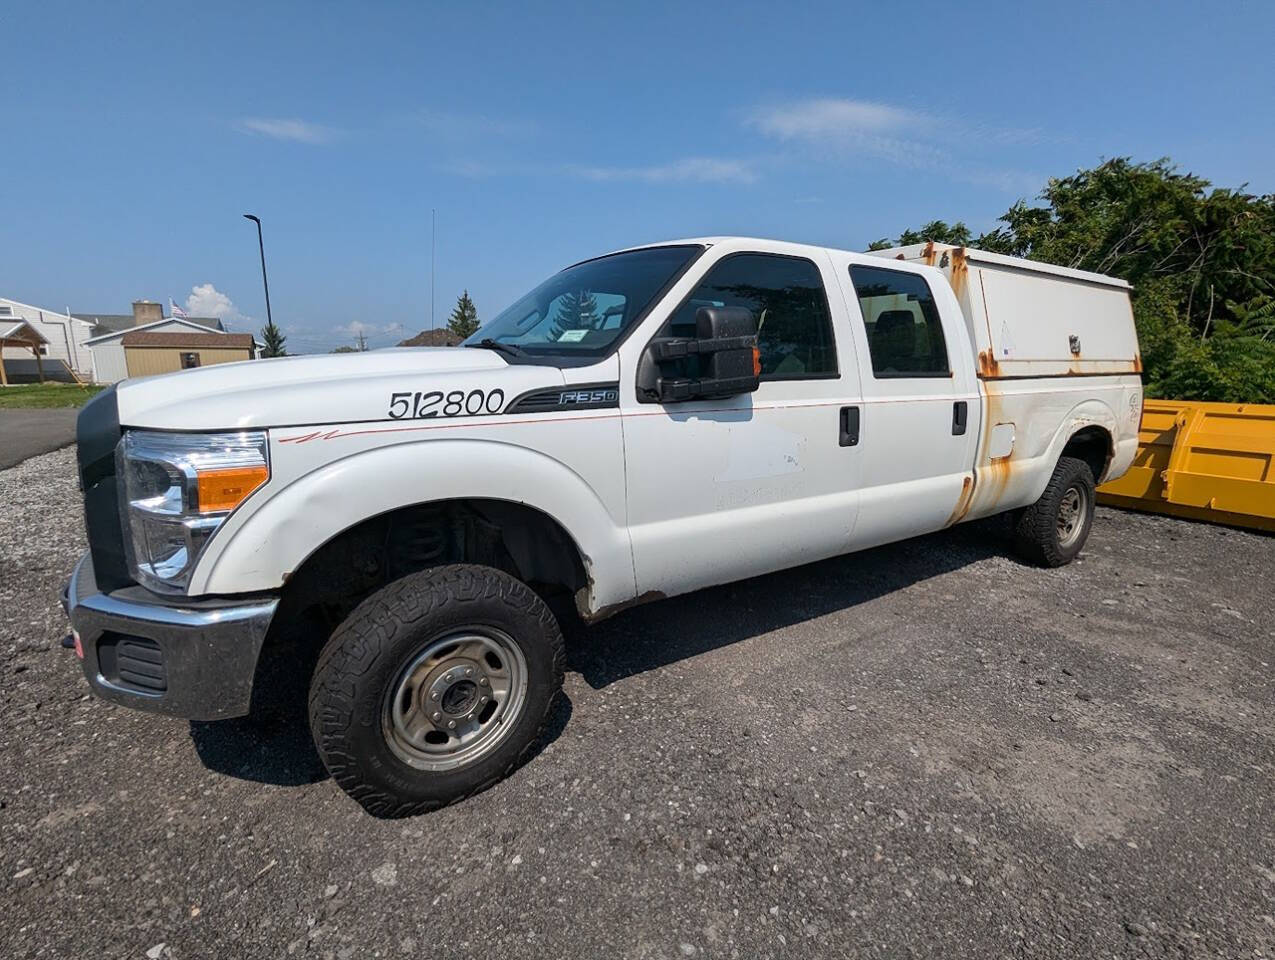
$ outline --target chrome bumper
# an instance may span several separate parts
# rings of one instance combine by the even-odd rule
[[[64,591],[63,603],[77,637],[84,673],[95,693],[108,700],[139,709],[199,720],[214,720],[248,714],[258,656],[278,603],[277,598],[259,598],[248,601],[183,600],[170,605],[137,586],[103,594],[96,585],[91,557],[86,553],[76,566]]]

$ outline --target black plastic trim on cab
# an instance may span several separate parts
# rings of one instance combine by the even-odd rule
[[[133,584],[125,557],[117,491],[118,479],[115,474],[115,450],[121,438],[116,387],[111,386],[90,400],[79,413],[76,424],[77,462],[84,499],[86,531],[98,582],[104,590],[113,590]]]

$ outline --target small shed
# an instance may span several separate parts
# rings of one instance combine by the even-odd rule
[[[256,351],[253,334],[201,333],[180,331],[132,331],[124,334],[121,340],[129,377],[141,377],[174,372],[204,366],[255,359]]]
[[[9,385],[2,357],[4,347],[31,349],[34,356],[39,382],[43,383],[45,379],[42,357],[42,353],[47,348],[48,340],[29,323],[24,320],[10,326],[6,329],[0,329],[0,385]]]

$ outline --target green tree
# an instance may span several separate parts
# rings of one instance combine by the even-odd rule
[[[560,339],[564,332],[570,330],[594,330],[599,322],[596,299],[590,291],[582,290],[568,292],[559,297],[557,311],[554,317],[550,338],[554,340]]]
[[[456,305],[447,322],[447,328],[454,334],[463,339],[469,337],[478,330],[480,324],[476,308],[466,289],[459,298]]]
[[[905,230],[898,239],[898,245],[903,246],[931,241],[959,246],[965,246],[971,243],[973,235],[965,223],[958,221],[950,225],[943,220],[934,220],[915,231]]]
[[[1180,171],[1167,159],[1138,164],[1127,158],[1116,158],[1066,177],[1050,179],[1033,205],[1019,200],[1000,219],[1000,226],[972,240],[961,222],[949,227],[944,242],[969,244],[984,249],[1121,277],[1130,282],[1148,395],[1233,402],[1275,402],[1275,195],[1257,196],[1240,189],[1214,188],[1206,179]],[[944,239],[941,220],[914,231],[904,231],[898,243]]]
[[[263,358],[281,357],[288,355],[285,347],[286,337],[274,323],[270,322],[261,330],[261,337],[264,344],[261,354]]]
[[[340,345],[329,352],[333,354],[337,354],[354,353],[359,352],[356,347],[349,345]]]

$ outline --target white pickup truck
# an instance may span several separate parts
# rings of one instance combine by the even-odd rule
[[[1012,510],[1021,552],[1043,566],[1069,562],[1089,535],[1096,482],[1123,474],[1134,457],[1141,405],[1140,360],[1126,283],[1109,277],[935,243],[865,254],[768,240],[716,237],[640,247],[581,262],[551,277],[456,348],[416,348],[238,363],[125,382],[93,399],[78,419],[78,454],[90,549],[74,571],[64,596],[88,683],[102,697],[131,706],[190,718],[219,719],[248,713],[260,654],[284,627],[305,623],[318,657],[310,684],[309,718],[318,751],[337,783],[377,816],[405,815],[457,800],[509,774],[537,739],[564,676],[563,638],[549,604],[567,597],[587,622],[645,602],[938,530],[960,522]]]

